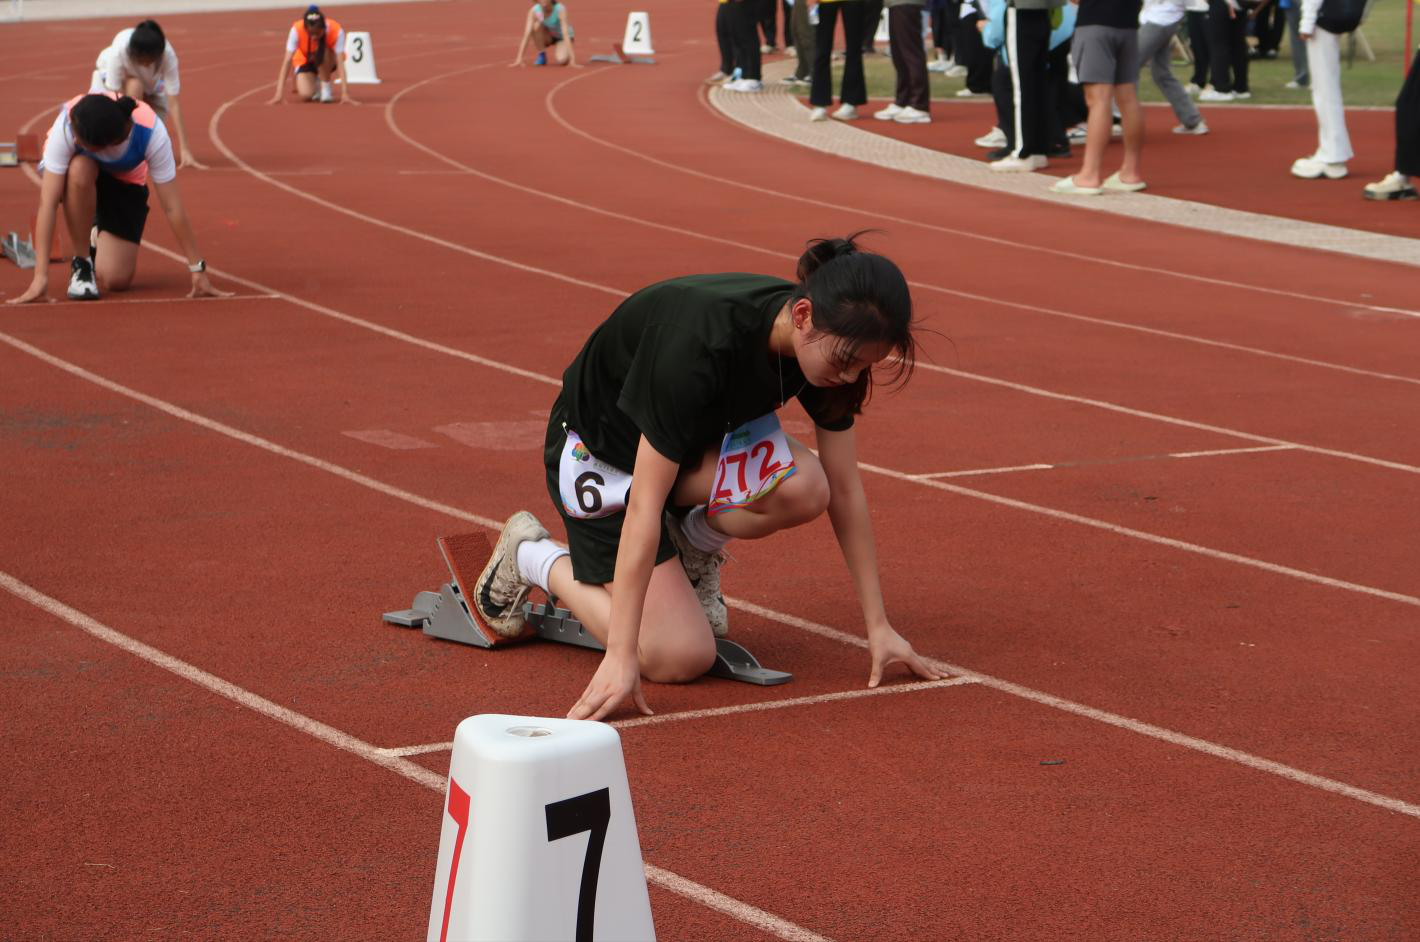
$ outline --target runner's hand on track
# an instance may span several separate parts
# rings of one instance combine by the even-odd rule
[[[179,169],[189,168],[191,169],[204,170],[208,168],[194,157],[191,152],[185,150],[179,164]]]
[[[869,646],[872,662],[868,687],[875,688],[881,682],[885,669],[894,664],[902,664],[919,677],[928,680],[945,679],[948,675],[927,663],[902,636],[890,627],[885,628],[870,635]]]
[[[192,277],[192,287],[188,295],[189,298],[212,297],[231,297],[233,293],[215,288],[207,277],[205,273],[195,273]]]
[[[609,654],[605,655],[595,674],[580,698],[568,714],[568,718],[599,720],[610,714],[629,697],[640,712],[648,716],[653,714],[643,696],[637,656],[633,653],[630,659]]]
[[[285,104],[285,96],[279,93],[266,103],[269,105]]]
[[[39,299],[43,299],[47,292],[48,286],[48,280],[36,278],[31,283],[24,293],[6,301],[7,304],[15,305],[28,303]]]

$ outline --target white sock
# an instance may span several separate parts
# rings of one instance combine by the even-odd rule
[[[531,584],[551,594],[548,582],[551,570],[557,559],[569,555],[567,550],[549,539],[525,540],[519,544],[517,552],[517,562],[521,576]]]
[[[333,87],[332,82],[326,81],[322,81],[320,84],[320,90],[322,95],[329,96],[333,94]]]
[[[682,521],[682,529],[689,543],[703,552],[712,553],[719,552],[732,538],[713,528],[709,522],[706,512],[707,505],[698,505],[689,512]]]

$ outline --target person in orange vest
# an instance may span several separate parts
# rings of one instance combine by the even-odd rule
[[[275,94],[269,104],[283,103],[288,69],[293,71],[295,88],[300,100],[359,104],[351,97],[344,64],[345,34],[337,20],[327,18],[316,5],[310,5],[302,18],[292,24],[279,70]],[[335,98],[332,87],[333,81],[340,81],[341,91],[339,99]]]
[[[18,304],[45,298],[48,291],[49,251],[61,205],[72,245],[78,247],[72,260],[67,295],[72,300],[98,300],[101,291],[123,291],[132,284],[148,212],[149,181],[171,226],[191,277],[190,297],[224,297],[230,294],[212,286],[176,184],[177,166],[170,137],[155,111],[147,104],[113,92],[82,95],[64,103],[49,132],[43,151],[39,208],[33,237],[38,250],[30,288],[7,303]]]

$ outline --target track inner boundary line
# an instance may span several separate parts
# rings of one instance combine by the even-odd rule
[[[446,778],[400,756],[394,756],[350,734],[263,697],[109,627],[17,579],[7,572],[0,571],[0,588],[97,639],[268,718],[306,734],[337,749],[356,756],[443,795],[446,789]],[[644,869],[649,882],[781,938],[787,942],[833,942],[781,917],[647,862]]]
[[[1315,774],[1179,732],[1061,698],[938,659],[928,659],[943,671],[1032,701],[1242,765],[1305,785],[1420,819],[1420,806]],[[329,473],[384,494],[439,513],[497,531],[503,522],[441,503],[218,422],[152,396],[137,391],[47,353],[5,333],[0,333],[0,341],[70,374],[182,420]],[[743,600],[726,597],[730,607],[854,647],[867,648],[867,639]],[[933,482],[929,482],[947,489],[964,490]],[[1420,599],[1411,599],[1413,604],[1420,605]]]

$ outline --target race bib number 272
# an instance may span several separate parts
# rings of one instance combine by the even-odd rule
[[[770,413],[736,428],[724,437],[708,511],[712,515],[744,507],[768,494],[796,470],[790,446],[776,415]]]

